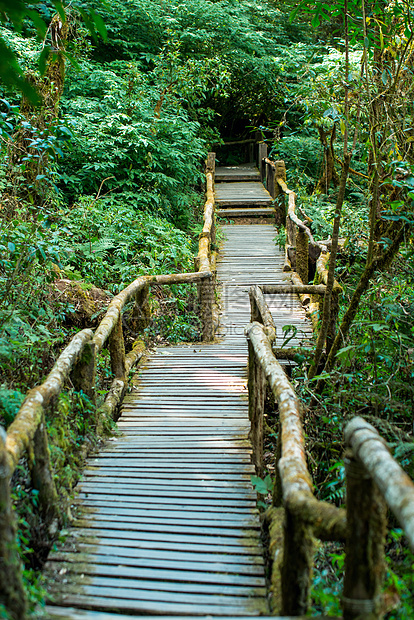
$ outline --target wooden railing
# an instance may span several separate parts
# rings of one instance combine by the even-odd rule
[[[279,421],[278,444],[276,451],[276,477],[273,495],[273,507],[268,510],[265,517],[269,534],[270,557],[272,562],[271,583],[274,605],[273,613],[285,615],[301,615],[307,612],[314,548],[313,539],[346,541],[346,554],[343,599],[343,613],[346,620],[357,618],[380,618],[381,596],[384,562],[385,505],[390,508],[408,538],[410,546],[414,551],[414,484],[391,456],[384,441],[373,427],[361,418],[355,418],[345,427],[347,486],[347,512],[314,497],[312,480],[307,466],[302,421],[302,405],[272,350],[274,335],[274,325],[261,288],[257,286],[250,289],[252,321],[246,328],[249,352],[249,413],[255,465],[260,476],[263,468],[263,425],[266,388],[268,384],[278,406]],[[283,539],[283,553],[280,548]]]
[[[312,220],[301,211],[302,216],[306,223],[297,216],[297,198],[296,193],[288,188],[286,182],[286,168],[284,160],[272,161],[267,157],[267,145],[263,142],[257,144],[258,164],[262,181],[274,200],[276,227],[284,226],[286,231],[284,271],[289,272],[292,284],[298,286],[308,285],[311,273],[314,284],[326,285],[328,278],[327,264],[329,260],[329,252],[325,244],[315,240],[309,226]],[[317,331],[320,317],[320,306],[324,293],[321,288],[321,292],[297,291],[311,319],[315,331]],[[339,296],[342,292],[342,288],[335,280],[331,305],[331,320],[327,337],[327,351],[335,335],[337,317],[339,310]],[[288,196],[288,204],[286,209],[285,200]]]
[[[21,575],[21,565],[16,546],[16,521],[10,495],[10,480],[20,460],[25,457],[29,464],[32,486],[38,493],[38,507],[45,523],[60,522],[62,511],[53,473],[45,421],[45,410],[54,406],[60,393],[68,382],[76,392],[82,391],[94,405],[93,424],[99,427],[106,418],[114,417],[127,387],[129,372],[143,355],[144,347],[141,341],[126,355],[123,331],[123,321],[127,318],[123,311],[127,303],[133,302],[133,308],[128,317],[134,332],[138,333],[148,326],[151,319],[148,297],[151,285],[165,285],[189,283],[197,283],[199,296],[203,340],[208,341],[214,338],[213,310],[215,257],[212,247],[215,241],[214,182],[213,154],[207,162],[206,180],[207,198],[204,209],[203,231],[200,235],[196,272],[164,275],[140,276],[112,300],[96,331],[85,329],[75,335],[59,357],[45,381],[39,386],[29,391],[16,417],[6,432],[0,426],[0,603],[6,607],[13,619],[22,620],[26,617],[26,598]],[[98,356],[106,345],[108,349],[113,382],[103,404],[96,408],[96,377]]]

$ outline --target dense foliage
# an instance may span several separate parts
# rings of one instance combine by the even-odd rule
[[[393,261],[375,270],[355,305],[355,313],[331,365],[323,357],[313,366],[296,367],[294,383],[308,409],[305,420],[310,464],[318,497],[341,504],[345,498],[342,434],[345,419],[362,413],[389,441],[404,468],[413,477],[414,279],[411,231],[414,201],[413,8],[400,0],[389,3],[342,0],[331,6],[322,1],[290,3],[244,0],[114,0],[110,3],[73,3],[64,10],[58,2],[14,3],[4,0],[1,17],[0,52],[5,51],[0,69],[0,232],[0,422],[7,426],[15,417],[27,389],[41,382],[64,344],[78,328],[95,324],[110,297],[140,274],[192,270],[202,202],[202,163],[209,148],[218,149],[219,158],[241,158],[240,152],[219,147],[224,139],[247,138],[254,129],[267,141],[272,158],[286,160],[289,186],[297,192],[301,208],[311,217],[313,234],[320,240],[332,236],[335,220],[341,223],[339,253],[332,266],[343,291],[339,321],[344,319],[370,261],[381,257],[399,233],[404,232]],[[82,420],[89,403],[80,395],[71,409],[68,394],[62,394],[56,419],[48,422],[57,476],[70,488],[74,484],[89,430]],[[143,337],[155,341],[195,340],[200,336],[194,293],[177,286],[167,298],[158,291],[151,302],[158,316]],[[386,618],[401,619],[414,615],[412,562],[396,524],[391,521],[387,583],[389,604]],[[344,552],[340,546],[319,547],[314,584],[314,614],[323,610],[337,614]],[[40,540],[30,541],[28,533],[36,500],[23,471],[18,473],[16,500],[22,515],[20,539],[28,568],[41,564]],[[338,200],[340,178],[349,162],[343,200]],[[42,103],[35,108],[32,92],[36,91]],[[29,550],[36,543],[38,562]],[[39,589],[28,585],[36,601]]]

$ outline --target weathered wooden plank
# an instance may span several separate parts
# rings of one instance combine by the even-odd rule
[[[99,540],[87,530],[81,535],[76,535],[76,529],[69,539],[67,539],[67,548],[72,548],[76,550],[80,544],[93,547],[97,545],[119,548],[123,547],[140,556],[147,557],[158,558],[169,557],[169,554],[174,554],[175,559],[179,558],[181,553],[188,554],[191,560],[192,555],[204,558],[204,561],[210,561],[217,556],[220,560],[221,557],[228,559],[229,556],[236,558],[238,562],[245,563],[263,563],[263,550],[259,545],[246,547],[239,545],[214,545],[201,542],[195,543],[185,540],[185,552],[183,552],[183,543],[175,543],[168,540],[136,540],[129,538],[109,537],[103,529],[99,535]]]
[[[182,592],[177,592],[172,589],[168,590],[156,589],[146,589],[139,587],[139,582],[128,583],[128,580],[122,580],[122,586],[117,580],[111,588],[111,597],[127,600],[148,600],[160,602],[178,602],[197,604],[209,604],[241,606],[245,609],[249,606],[249,602],[253,602],[253,608],[256,608],[255,599],[254,595],[250,594],[250,601],[246,601],[245,596],[225,595],[218,593],[214,596],[214,604],[210,593],[204,594],[197,592],[192,593]],[[75,595],[80,592],[83,596],[104,597],[108,597],[108,586],[97,584],[80,583],[67,588],[66,591],[70,594]],[[247,591],[252,592],[250,588]]]
[[[187,493],[186,491],[185,495],[193,500],[192,505],[204,505],[204,503],[208,505],[222,505],[224,509],[227,506],[245,506],[253,508],[255,505],[255,500],[249,500],[248,498],[230,499],[224,499],[223,494],[209,493]],[[97,489],[95,493],[102,498],[114,497],[131,496],[134,494],[127,489],[115,490],[113,487],[105,492],[105,489]],[[157,502],[168,505],[174,503],[174,498],[180,497],[179,492],[173,492],[157,497]],[[79,498],[83,499],[96,494],[92,491],[80,491]],[[139,497],[152,497],[151,492],[139,491]],[[98,513],[96,512],[94,517],[98,518]],[[150,522],[149,519],[145,519],[145,522]],[[131,519],[134,517],[131,514]]]
[[[126,489],[136,490],[143,489],[148,489],[154,493],[154,500],[156,499],[155,493],[163,491],[164,489],[179,490],[195,489],[204,492],[210,490],[233,495],[247,492],[252,494],[252,487],[248,483],[235,485],[234,483],[223,484],[213,480],[183,481],[177,478],[174,480],[170,478],[168,480],[160,478],[157,480],[137,480],[130,477],[100,476],[98,477],[88,477],[85,482],[91,486],[106,485],[112,487],[118,485]],[[87,489],[87,486],[81,486],[80,489]]]
[[[90,538],[95,541],[100,540],[108,544],[111,539],[121,545],[124,541],[126,545],[155,549],[174,549],[182,550],[183,546],[189,550],[203,551],[216,553],[218,549],[224,553],[250,554],[262,554],[260,539],[256,531],[254,538],[244,537],[232,537],[216,535],[203,535],[197,532],[195,534],[187,533],[183,534],[167,530],[159,532],[155,531],[123,530],[106,528],[105,526],[95,527],[75,527],[70,530],[70,535],[67,540],[71,543],[72,538]]]
[[[200,472],[200,466],[191,462],[175,463],[161,464],[157,461],[153,462],[144,461],[138,464],[127,459],[109,459],[97,458],[91,463],[98,466],[118,468],[118,467],[129,468],[135,471],[145,471],[145,470],[170,473],[175,471]],[[237,472],[251,474],[255,473],[252,464],[216,463],[204,463],[202,470],[205,474],[212,474],[216,472],[222,473],[225,472],[235,473]]]
[[[78,574],[109,576],[117,578],[120,577],[127,577],[131,579],[151,579],[162,581],[196,583],[213,583],[233,585],[243,585],[251,587],[265,587],[265,577],[254,575],[242,575],[221,573],[214,573],[191,570],[170,570],[162,568],[147,568],[116,564],[112,565],[106,564],[87,562],[63,562],[51,560],[48,563],[49,570],[70,572]]]
[[[174,614],[193,615],[208,614],[218,614],[231,616],[240,614],[240,608],[232,605],[214,605],[214,597],[209,605],[205,604],[190,604],[182,603],[178,604],[163,602],[162,604],[152,601],[139,601],[114,598],[91,597],[80,595],[72,595],[68,594],[65,598],[65,602],[69,605],[79,605],[85,607],[94,607],[99,609],[120,610],[152,614],[159,614],[160,611]],[[259,599],[257,603],[257,610],[255,615],[259,615],[264,608],[264,603],[263,599]],[[251,606],[247,601],[246,605],[247,609],[245,613],[248,614]]]
[[[73,520],[74,526],[84,528],[107,529],[129,531],[171,533],[171,526],[163,523],[135,523],[131,520],[127,521],[115,521],[114,518],[106,518],[106,514],[87,521],[81,518]],[[260,529],[247,529],[232,527],[209,526],[191,525],[182,524],[174,526],[174,533],[193,535],[206,536],[241,539],[245,538],[250,540],[256,537],[259,545]]]
[[[110,477],[114,477],[114,481],[118,480],[122,481],[124,478],[131,479],[139,479],[144,484],[150,484],[154,481],[160,480],[165,481],[170,481],[179,480],[184,486],[196,484],[200,482],[209,484],[213,478],[207,473],[198,471],[190,472],[186,470],[182,471],[170,471],[168,467],[164,472],[149,472],[138,469],[130,468],[116,468],[116,472],[112,467],[88,467],[83,474],[85,480],[89,479]],[[227,473],[217,472],[214,476],[213,483],[218,486],[229,487],[246,486],[250,487],[250,475],[241,473]]]
[[[113,548],[95,547],[88,551],[81,546],[76,553],[70,551],[53,553],[52,562],[72,563],[88,565],[102,565],[106,567],[118,566],[142,569],[156,570],[160,563],[159,559],[141,557],[132,553],[127,554],[128,548]],[[234,561],[231,555],[228,561],[223,562],[217,561],[207,562],[199,560],[171,559],[164,558],[162,562],[163,571],[172,570],[178,572],[174,579],[180,581],[178,574],[190,572],[201,572],[207,576],[211,573],[215,574],[216,581],[218,580],[217,573],[224,573],[228,576],[233,575],[240,577],[256,577],[261,578],[263,574],[263,565],[254,563],[248,564]],[[186,574],[181,578],[185,580]]]
[[[220,549],[216,548],[216,552],[212,551],[213,547],[210,547],[208,552],[199,551],[197,548],[194,550],[188,550],[186,545],[184,552],[181,547],[178,549],[165,548],[157,549],[140,548],[131,544],[127,541],[120,541],[125,544],[118,544],[115,540],[109,545],[107,540],[103,542],[95,543],[78,539],[73,541],[73,551],[79,551],[84,554],[87,553],[114,554],[136,558],[141,558],[161,562],[164,560],[200,562],[212,563],[251,564],[258,566],[264,566],[264,561],[262,555],[245,555],[233,553],[229,554],[224,552]]]
[[[188,515],[186,510],[176,511],[172,510],[170,515],[168,510],[140,510],[133,506],[127,507],[125,503],[121,501],[120,506],[116,505],[116,514],[120,517],[129,517],[135,521],[139,519],[141,523],[157,523],[162,519],[163,523],[172,525],[181,524],[183,520],[187,523],[205,525],[209,526],[218,523],[224,526],[229,526],[254,528],[257,521],[258,512],[251,508],[251,514],[227,513],[225,505],[221,513],[212,511],[199,512],[188,510]],[[106,505],[105,501],[100,502],[103,506],[96,502],[82,503],[81,512],[83,519],[90,515],[92,519],[99,515],[106,515],[110,516],[114,514],[114,505]]]
[[[98,611],[92,611],[84,609],[65,607],[56,607],[46,606],[45,611],[47,615],[46,620],[57,620],[61,618],[68,620],[119,620],[123,619],[130,620],[136,620],[139,618],[148,620],[148,616],[128,615],[122,614],[122,616],[116,614]],[[179,616],[181,615],[168,616],[157,614],[157,620],[188,620],[188,616]],[[304,617],[297,617],[278,616],[279,620],[308,620]],[[342,620],[342,618],[321,616],[314,617],[314,620]],[[260,615],[261,620],[274,620],[275,616]],[[251,620],[251,616],[242,616],[238,615],[236,620]],[[211,616],[197,616],[199,620],[211,620]],[[228,620],[227,617],[214,616],[215,620]]]
[[[132,497],[122,498],[104,495],[95,494],[81,499],[75,499],[73,505],[79,506],[81,511],[83,506],[86,510],[101,507],[113,510],[125,508],[133,509],[135,514],[143,513],[149,517],[161,517],[182,518],[184,513],[188,514],[188,517],[199,518],[205,518],[212,513],[217,520],[217,514],[222,514],[224,520],[229,520],[232,514],[238,516],[257,515],[258,511],[254,508],[247,506],[223,506],[219,504],[211,504],[195,505],[191,502],[176,502],[167,506],[156,501],[149,501],[148,498]]]

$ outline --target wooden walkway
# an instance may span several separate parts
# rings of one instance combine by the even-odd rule
[[[108,620],[139,615],[247,617],[268,614],[258,511],[250,480],[252,473],[246,378],[247,346],[243,328],[249,321],[248,287],[252,284],[282,282],[283,255],[274,245],[275,230],[271,225],[237,225],[224,227],[225,236],[218,266],[218,279],[221,283],[222,314],[218,341],[212,345],[198,344],[159,348],[135,377],[133,390],[124,401],[118,426],[122,435],[109,441],[99,455],[89,461],[75,500],[75,520],[64,545],[51,554],[48,569],[50,603],[47,609],[47,618]],[[276,324],[295,323],[306,338],[311,330],[296,298],[285,296],[271,300]]]
[[[271,217],[275,214],[272,205],[272,198],[261,182],[259,170],[254,164],[245,164],[240,166],[233,166],[217,168],[215,175],[215,191],[217,210],[216,212],[218,216],[227,218],[240,217]]]

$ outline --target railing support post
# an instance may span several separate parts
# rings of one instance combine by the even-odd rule
[[[296,271],[304,284],[308,284],[309,278],[309,273],[308,269],[309,263],[308,241],[308,236],[303,232],[298,229],[296,235]]]
[[[258,162],[257,162],[260,174],[260,178],[262,182],[265,180],[266,174],[266,162],[264,161],[267,157],[267,153],[268,149],[267,144],[261,141],[258,145]]]
[[[27,599],[22,580],[22,569],[16,542],[16,525],[10,495],[10,479],[8,461],[5,446],[6,435],[3,428],[0,428],[0,604],[3,605],[13,620],[25,620],[27,616]]]
[[[274,179],[273,183],[274,187],[274,192],[272,196],[275,200],[275,224],[278,228],[285,223],[286,217],[285,200],[285,196],[283,191],[275,179],[280,178],[286,183],[286,168],[284,160],[279,160],[275,162],[274,175]]]
[[[343,600],[343,610],[344,620],[352,620],[360,617],[379,618],[380,596],[385,566],[384,557],[384,545],[386,529],[386,505],[377,487],[360,461],[354,458],[352,453],[348,453],[345,458],[347,479],[347,525],[348,537],[346,545],[345,570]]]
[[[249,418],[251,425],[250,438],[253,449],[253,462],[256,469],[257,475],[261,476],[263,468],[263,436],[264,408],[266,389],[266,377],[256,357],[252,343],[248,339],[248,385],[249,407]]]
[[[266,172],[265,176],[266,184],[266,188],[273,200],[275,197],[275,185],[277,185],[275,181],[276,177],[275,173],[275,169],[274,165],[270,163],[266,163]]]
[[[311,527],[305,524],[297,515],[293,515],[286,505],[285,510],[283,564],[281,572],[282,584],[282,606],[281,615],[292,616],[299,616],[306,615],[309,603],[311,576],[314,552],[314,542]]]
[[[213,174],[212,175],[213,185],[213,190],[214,192],[215,174],[215,167],[216,153],[214,152],[209,152],[205,164],[205,168],[206,174],[209,173]]]
[[[111,363],[111,369],[115,379],[125,380],[126,371],[125,360],[125,349],[122,325],[122,315],[120,311],[118,320],[109,338],[109,347]]]
[[[202,281],[199,286],[199,297],[200,309],[202,324],[202,340],[206,342],[214,340],[213,308],[214,296],[214,284],[213,277],[211,276]]]
[[[47,523],[51,523],[55,519],[59,520],[58,495],[55,484],[51,462],[44,412],[42,412],[42,417],[33,439],[33,453],[30,464],[32,483],[34,488],[39,492],[38,499],[41,512]]]
[[[75,391],[82,391],[91,401],[95,406],[96,402],[96,392],[95,388],[96,374],[96,350],[94,342],[87,342],[84,346],[81,356],[74,368],[72,374],[72,381]]]
[[[135,297],[135,303],[132,310],[130,319],[133,329],[136,333],[140,333],[149,326],[151,319],[151,312],[149,302],[149,297],[150,285],[147,281],[137,293]]]

